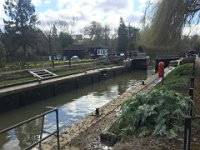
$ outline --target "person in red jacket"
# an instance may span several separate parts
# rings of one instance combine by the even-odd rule
[[[164,62],[162,61],[160,61],[158,65],[158,74],[159,78],[162,78],[162,84],[164,84]]]

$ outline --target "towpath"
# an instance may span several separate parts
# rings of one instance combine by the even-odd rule
[[[196,114],[200,116],[200,58],[198,58],[196,59],[195,68],[195,77],[194,92],[194,97],[196,112]]]
[[[200,134],[199,136],[200,130],[200,117],[199,119],[200,113],[200,58],[197,58],[195,64],[195,72],[194,89],[194,102],[193,117],[198,117],[198,119],[193,119],[192,121],[192,125],[191,142],[191,150],[199,150],[200,148],[200,142],[199,144],[200,138]]]

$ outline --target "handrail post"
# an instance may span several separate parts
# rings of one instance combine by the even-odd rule
[[[194,88],[189,88],[189,95],[191,98],[192,100],[194,97],[194,93],[193,92]]]
[[[41,129],[40,136],[40,140],[42,140],[43,133],[44,127],[44,122],[45,116],[46,115],[42,116],[42,120]],[[41,141],[39,144],[39,149],[41,149]]]
[[[194,93],[193,90],[195,89],[193,88],[189,88],[189,95],[193,101],[193,99],[194,95],[193,97]],[[192,116],[192,102],[189,102],[189,106],[188,115],[191,116]]]
[[[60,150],[60,145],[59,132],[59,120],[58,116],[59,118],[58,109],[56,109],[56,119],[57,133],[57,149]]]
[[[195,77],[193,76],[191,77],[190,88],[194,88],[194,83]]]
[[[192,75],[194,76],[195,74],[195,59],[193,63]]]
[[[42,120],[41,129],[40,136],[40,140],[42,140],[42,138],[44,130],[44,124],[45,116],[46,115],[42,116]],[[53,110],[54,108],[55,107],[48,106],[47,105],[44,109],[44,114],[48,109]],[[41,141],[39,144],[39,149],[41,149]]]
[[[186,117],[185,119],[184,134],[184,150],[190,150],[190,145],[191,131],[191,117]]]

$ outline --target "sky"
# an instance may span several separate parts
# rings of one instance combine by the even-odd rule
[[[36,12],[40,21],[44,22],[50,20],[66,20],[70,18],[71,17],[76,18],[76,24],[74,25],[77,30],[75,31],[80,33],[82,29],[92,21],[96,21],[101,23],[103,25],[109,25],[113,29],[118,27],[120,18],[122,16],[127,26],[130,22],[130,25],[137,27],[140,25],[140,21],[143,15],[145,6],[147,0],[32,0],[33,5],[35,6]],[[0,0],[0,24],[1,28],[3,27],[3,23],[2,19],[6,17],[4,13],[3,6],[5,0]]]
[[[82,33],[84,27],[88,25],[93,21],[99,22],[103,25],[109,25],[113,32],[119,25],[120,16],[121,18],[122,16],[126,25],[130,24],[130,25],[138,28],[141,24],[140,22],[143,16],[145,7],[148,0],[32,0],[32,3],[35,7],[36,13],[40,21],[43,22],[57,20],[63,20],[65,21],[70,19],[68,18],[75,18],[76,23],[72,25],[74,29],[74,34]],[[192,25],[191,27],[185,27],[183,31],[184,34],[189,34],[187,33],[193,34],[192,32],[200,34],[200,25],[196,26]],[[3,29],[3,18],[6,18],[6,15],[4,14],[3,5],[5,2],[5,0],[0,0],[0,28]],[[155,3],[160,0],[151,0],[152,3]]]

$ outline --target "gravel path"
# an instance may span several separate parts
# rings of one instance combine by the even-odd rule
[[[194,111],[193,115],[194,117],[198,116],[199,118],[200,114],[200,58],[197,58],[195,64],[195,75],[194,92]],[[199,143],[200,139],[200,118],[198,119],[193,119],[192,122],[192,131],[191,138],[192,136],[191,141],[191,150],[200,150],[200,141]]]
[[[200,58],[198,58],[196,59],[195,68],[195,77],[194,92],[194,97],[196,112],[197,115],[200,115]]]

